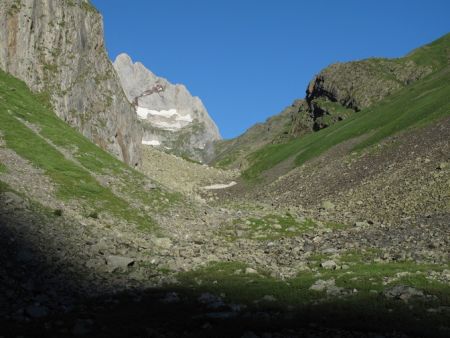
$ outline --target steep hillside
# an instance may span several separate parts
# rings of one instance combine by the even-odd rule
[[[23,194],[38,194],[37,200],[46,207],[64,212],[79,213],[86,216],[93,215],[97,218],[109,220],[109,222],[124,222],[135,228],[154,229],[157,225],[150,213],[162,210],[169,205],[165,200],[170,194],[157,187],[154,182],[127,166],[96,146],[56,117],[49,107],[46,99],[39,95],[31,93],[25,85],[16,79],[0,71],[0,134],[2,142],[1,157],[6,174],[2,178],[6,183],[19,184]],[[33,173],[38,177],[40,173],[44,178],[33,182]]]
[[[440,71],[448,65],[449,34],[430,44],[415,50],[405,57],[396,59],[384,59],[380,58],[344,63],[334,64],[326,68],[313,78],[307,87],[304,101],[298,100],[290,109],[291,122],[285,127],[289,132],[289,137],[281,138],[271,137],[265,141],[266,133],[260,133],[252,136],[244,134],[238,138],[219,145],[214,163],[225,167],[229,165],[237,167],[236,163],[240,163],[243,170],[251,168],[244,174],[248,177],[253,176],[290,156],[290,151],[296,151],[294,144],[301,143],[302,136],[331,126],[373,106],[384,99],[434,72]],[[235,162],[230,159],[239,156],[239,161]],[[317,140],[321,137],[307,136]],[[269,154],[273,148],[275,156]],[[323,147],[317,142],[315,147]],[[276,143],[272,148],[271,143]],[[281,143],[287,143],[284,147]]]
[[[413,59],[418,65],[430,67],[434,71],[424,78],[403,87],[382,100],[375,103],[357,113],[351,114],[344,121],[314,133],[299,137],[284,144],[274,145],[268,145],[247,156],[250,165],[243,175],[248,178],[257,178],[264,172],[284,161],[291,161],[294,165],[288,165],[287,169],[300,165],[306,161],[319,155],[337,144],[359,136],[361,141],[357,142],[352,149],[357,150],[376,143],[386,137],[415,126],[420,126],[449,114],[449,105],[448,98],[450,90],[449,71],[450,35],[447,35],[438,40],[413,52],[408,58]]]
[[[133,63],[130,57],[125,54],[121,54],[115,59],[114,66],[118,74],[126,96],[135,109],[138,116],[143,123],[144,133],[142,145],[157,147],[178,155],[190,157],[199,161],[208,161],[213,153],[213,142],[221,138],[217,127],[199,98],[191,95],[184,85],[172,84],[164,78],[158,77],[139,62]]]
[[[134,111],[124,95],[120,83],[106,52],[104,43],[102,17],[87,0],[5,0],[0,2],[0,68],[27,83],[34,92],[40,92],[49,97],[57,115],[63,120],[75,127],[98,145],[130,165],[136,165],[140,160],[138,148],[141,142],[142,132]]]
[[[310,82],[306,91],[306,99],[311,117],[314,122],[313,129],[318,130],[345,119],[353,113],[368,107],[404,87],[424,77],[432,72],[432,65],[419,65],[409,57],[398,59],[371,59],[354,62],[333,64],[322,71]]]
[[[246,157],[257,149],[262,147],[268,144],[285,142],[292,137],[292,123],[294,116],[305,103],[303,100],[296,100],[293,104],[285,109],[279,114],[267,119],[264,123],[260,123],[253,126],[240,136],[234,139],[219,141],[215,142],[215,156],[212,164],[219,167],[230,168],[237,168],[244,170],[248,165]]]
[[[299,111],[295,119],[293,128],[308,126],[314,130],[319,130],[347,118],[356,112],[369,107],[406,86],[445,66],[447,62],[445,48],[448,43],[448,35],[427,46],[419,49],[402,58],[393,59],[375,58],[352,62],[334,64],[324,69],[310,81],[306,91],[307,108]]]

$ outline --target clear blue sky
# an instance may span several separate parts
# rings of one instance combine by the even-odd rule
[[[279,112],[297,98],[303,98],[307,84],[314,75],[330,63],[360,59],[373,56],[398,57],[421,45],[428,43],[450,31],[450,0],[323,0],[319,1],[279,0],[91,0],[104,16],[107,49],[112,59],[122,52],[126,52],[136,61],[140,61],[156,74],[172,82],[185,84],[192,94],[200,97],[218,126],[224,138],[237,136],[255,123]]]

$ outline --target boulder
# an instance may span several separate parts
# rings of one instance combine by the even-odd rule
[[[126,257],[122,256],[110,255],[106,257],[106,263],[108,267],[111,272],[119,270],[122,271],[126,271],[128,267],[133,265],[135,261],[133,258]]]

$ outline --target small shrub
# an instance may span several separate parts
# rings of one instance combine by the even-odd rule
[[[91,212],[88,216],[89,218],[98,219],[99,217],[99,216],[98,212],[94,211],[95,212]]]
[[[61,209],[57,209],[53,211],[54,215],[59,217],[63,215],[63,211]]]

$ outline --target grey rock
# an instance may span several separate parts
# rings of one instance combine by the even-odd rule
[[[207,313],[204,315],[208,318],[213,319],[227,319],[236,317],[238,314],[238,313],[231,311],[225,311],[223,312],[213,312]]]
[[[402,285],[398,285],[384,291],[384,295],[388,298],[400,299],[401,300],[405,302],[407,302],[413,297],[423,297],[424,295],[423,291],[414,288],[409,286]]]
[[[437,169],[442,170],[446,169],[449,165],[448,163],[444,162],[443,162],[439,164],[437,168]]]
[[[6,205],[10,205],[19,206],[23,204],[24,202],[23,198],[16,194],[12,192],[7,191],[7,192],[2,193],[1,196],[4,201],[5,206]]]
[[[72,334],[75,336],[85,336],[91,333],[94,322],[91,320],[78,319],[72,329]]]
[[[120,256],[112,255],[106,257],[106,262],[108,266],[110,271],[114,271],[119,270],[123,271],[127,270],[128,267],[134,264],[135,260],[132,258]]]
[[[221,139],[218,129],[200,99],[192,96],[184,85],[173,84],[163,78],[156,76],[141,63],[134,63],[127,54],[121,54],[115,59],[114,66],[118,74],[125,93],[130,103],[132,103],[143,123],[144,131],[143,144],[147,146],[164,147],[169,151],[179,155],[187,154],[191,157],[200,161],[207,161],[213,156],[213,142]]]
[[[335,297],[344,295],[348,293],[344,288],[336,286],[335,284],[335,280],[333,279],[326,280],[322,280],[318,279],[309,289],[315,291],[321,292],[325,291],[328,296],[330,296]]]
[[[214,308],[212,309],[223,307],[225,304],[221,298],[222,297],[219,297],[210,293],[203,293],[198,297],[198,301],[203,304],[204,304],[209,308]]]
[[[181,300],[180,299],[179,295],[175,292],[170,292],[166,294],[162,300],[162,302],[167,303],[177,303]]]
[[[259,338],[259,336],[255,334],[255,333],[251,331],[248,331],[244,333],[241,337],[242,338]]]
[[[157,188],[157,185],[152,183],[149,183],[145,185],[144,188],[145,190],[150,191],[148,190],[153,190]]]
[[[332,260],[328,260],[323,262],[322,261],[321,266],[322,268],[330,270],[333,270],[337,268],[337,264]]]
[[[37,305],[31,305],[26,308],[26,314],[32,318],[36,318],[34,319],[46,317],[48,314],[48,310],[45,306]]]
[[[153,241],[154,245],[162,249],[170,249],[172,246],[172,241],[168,238],[154,238]]]
[[[273,302],[277,300],[273,295],[266,295],[260,300],[268,302]]]
[[[335,205],[332,202],[328,201],[323,201],[322,204],[322,208],[328,211],[334,210],[335,209]]]
[[[253,269],[254,268],[247,267],[245,270],[245,274],[256,274],[258,273],[257,270]]]
[[[335,281],[334,279],[324,280],[318,279],[309,289],[309,290],[318,291],[324,291],[329,288],[335,286]]]
[[[86,267],[90,269],[96,269],[102,266],[104,266],[104,261],[100,259],[89,259],[85,264]]]
[[[32,261],[35,256],[35,255],[31,250],[27,249],[23,249],[19,251],[18,251],[16,255],[17,260],[20,262],[28,262]]]
[[[72,126],[76,127],[81,133],[101,147],[125,162],[134,165],[140,162],[139,146],[142,138],[142,129],[138,122],[134,110],[124,95],[117,75],[108,57],[104,44],[102,16],[87,0],[62,1],[56,0],[22,0],[18,6],[16,0],[5,0],[0,3],[0,68],[25,82],[33,91],[50,93],[52,106],[57,115]]]

